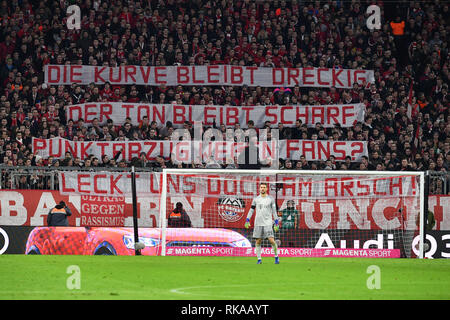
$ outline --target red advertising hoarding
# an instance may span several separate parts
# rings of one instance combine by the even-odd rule
[[[124,197],[106,197],[73,195],[69,196],[61,195],[59,191],[31,190],[0,191],[0,225],[9,226],[46,226],[47,213],[60,201],[64,200],[74,214],[68,219],[71,226],[119,227],[132,225],[132,204],[131,199]],[[414,203],[389,197],[366,201],[362,199],[343,199],[315,200],[307,199],[297,200],[296,208],[300,213],[300,221],[298,227],[302,229],[333,229],[380,230],[405,229],[414,230],[416,226],[417,209]],[[249,199],[233,200],[232,198],[214,197],[185,196],[181,195],[168,200],[168,213],[176,202],[182,202],[191,219],[193,226],[208,228],[215,227],[242,228],[251,203]],[[159,227],[159,197],[138,197],[138,207],[139,226],[146,227]],[[438,196],[429,197],[429,210],[434,212],[436,223],[433,230],[450,230],[450,196]],[[278,199],[279,208],[282,208],[286,199]],[[404,215],[399,215],[398,210],[401,206]]]

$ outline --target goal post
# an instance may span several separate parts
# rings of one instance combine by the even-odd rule
[[[244,224],[253,198],[259,195],[259,183],[266,182],[269,186],[269,195],[276,199],[281,229],[275,235],[281,254],[287,256],[350,256],[373,257],[424,257],[425,173],[404,171],[361,171],[242,169],[180,169],[164,168],[160,176],[159,224],[161,235],[160,255],[225,255],[254,256],[253,228],[245,229]],[[182,204],[192,223],[190,228],[169,228],[168,219],[177,202]],[[269,255],[271,248],[267,243],[263,254]],[[184,241],[182,235],[196,241]]]

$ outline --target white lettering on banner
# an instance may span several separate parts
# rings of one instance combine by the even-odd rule
[[[1,191],[0,194],[0,225],[23,225],[27,220],[27,211],[24,205],[24,199],[23,195],[19,192],[13,191]]]
[[[332,217],[332,213],[334,212],[334,205],[331,203],[319,203],[319,208],[318,212],[320,212],[322,217],[320,221],[318,221],[317,213],[314,216],[315,210],[315,201],[307,201],[301,203],[301,211],[305,217],[305,221],[306,225],[313,229],[326,229],[330,225]]]
[[[45,219],[49,211],[56,206],[57,203],[53,197],[51,192],[43,192],[39,200],[39,202],[35,211],[33,215],[34,216],[30,218],[30,225],[34,226],[38,226],[42,223],[43,219]]]
[[[339,210],[338,216],[339,214],[338,228],[346,229],[350,227],[350,225],[347,216],[350,216],[352,221],[356,224],[359,229],[370,229],[370,222],[367,218],[367,211],[369,204],[369,199],[356,199],[357,205],[357,209],[353,204],[351,200],[337,200],[336,205]]]
[[[45,65],[44,70],[45,83],[52,85],[68,85],[75,84],[87,85],[91,83],[102,84],[109,82],[113,85],[152,85],[157,86],[163,84],[170,86],[183,85],[188,86],[192,85],[197,86],[237,86],[290,87],[296,86],[305,87],[324,87],[351,88],[355,82],[366,87],[375,82],[374,70],[339,69],[331,68],[275,68],[244,66],[216,65],[200,66],[123,66],[115,67],[80,65]]]
[[[159,216],[160,214],[158,205],[159,207],[158,199],[154,198],[138,197],[137,202],[138,200],[138,213],[139,211],[138,223],[140,226],[151,227],[158,227]],[[124,227],[133,227],[133,217],[127,216],[124,220]]]
[[[326,128],[331,127],[338,123],[343,127],[351,127],[356,122],[364,121],[365,108],[363,104],[322,105],[302,106],[298,105],[286,106],[234,106],[155,104],[111,102],[96,102],[67,106],[66,113],[67,118],[76,121],[83,119],[89,126],[96,118],[102,126],[108,119],[112,119],[116,125],[123,125],[126,118],[130,117],[133,124],[139,124],[145,115],[149,121],[155,121],[161,124],[171,121],[174,127],[182,127],[185,121],[193,122],[198,121],[207,126],[212,126],[214,121],[219,125],[233,126],[239,123],[244,129],[250,119],[254,121],[256,127],[262,127],[268,121],[275,126],[281,123],[286,126],[294,126],[297,118],[309,127],[314,127],[318,121]]]

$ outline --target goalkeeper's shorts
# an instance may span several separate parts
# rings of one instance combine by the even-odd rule
[[[273,239],[274,235],[274,234],[272,226],[271,225],[269,226],[255,226],[254,229],[253,234],[253,238],[260,239],[264,239],[272,237]]]

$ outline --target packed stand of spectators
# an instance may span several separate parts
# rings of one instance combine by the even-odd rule
[[[327,161],[309,162],[304,159],[280,161],[280,168],[289,169],[426,170],[447,171],[450,164],[450,124],[448,116],[449,56],[448,44],[450,15],[447,2],[399,1],[395,7],[387,9],[383,1],[308,1],[171,0],[127,1],[78,0],[74,2],[81,8],[81,30],[69,30],[66,26],[66,8],[73,2],[57,1],[3,0],[0,5],[0,163],[4,166],[22,166],[126,167],[132,164],[105,156],[100,159],[93,156],[83,161],[68,154],[64,160],[42,159],[33,155],[31,148],[31,137],[49,138],[59,136],[72,140],[123,140],[170,139],[173,128],[168,124],[144,121],[138,124],[115,125],[111,120],[107,125],[86,126],[84,122],[66,119],[65,109],[68,105],[97,101],[117,101],[190,104],[249,105],[324,104],[364,103],[366,110],[365,121],[350,128],[323,128],[319,125],[310,129],[298,120],[295,127],[280,127],[280,137],[297,139],[368,140],[369,157],[360,162],[336,161],[332,155]],[[374,70],[376,81],[368,90],[356,84],[350,89],[293,87],[289,88],[180,86],[174,87],[97,85],[45,86],[43,66],[47,64],[74,64],[116,66],[123,65],[195,65],[218,64],[277,67],[324,67]],[[379,30],[368,30],[366,9],[369,4],[378,4],[382,10],[382,24]],[[134,165],[155,168],[181,166],[161,157],[151,162],[142,156],[133,160]],[[407,116],[411,81],[415,92],[412,98],[413,116]],[[236,161],[217,166],[224,168],[239,167]],[[185,167],[206,167],[209,163],[196,163]]]

